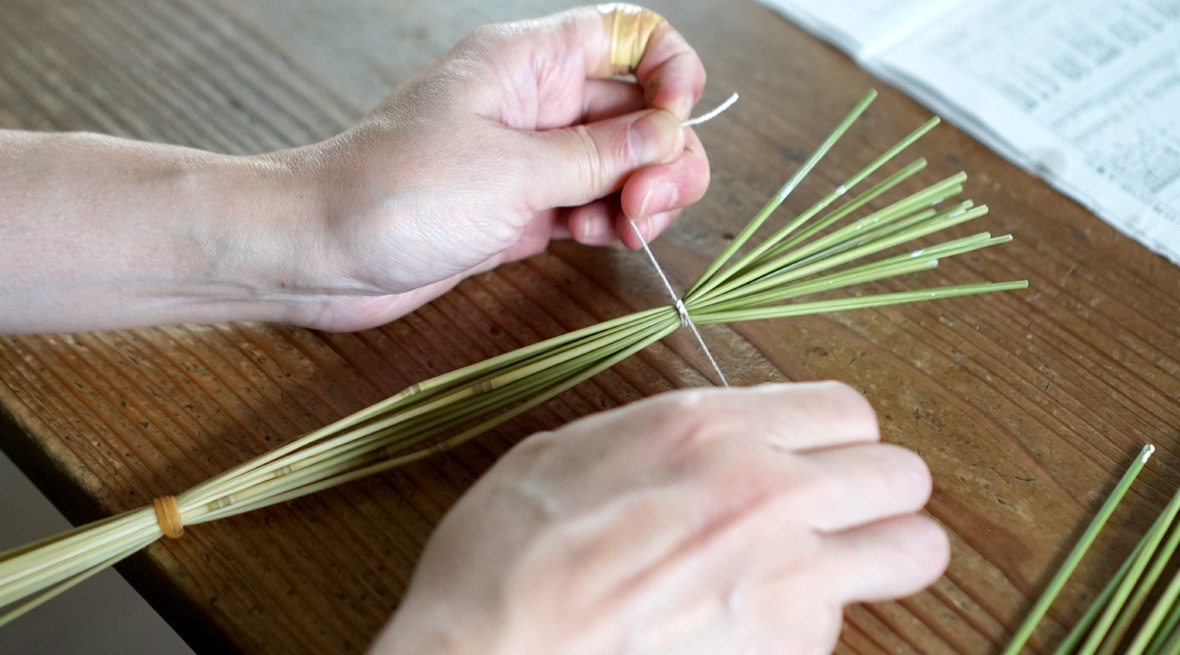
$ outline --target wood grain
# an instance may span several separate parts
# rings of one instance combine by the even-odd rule
[[[1030,279],[1028,291],[704,330],[734,383],[835,378],[862,389],[880,414],[885,439],[920,451],[934,472],[936,491],[928,511],[952,533],[953,562],[946,576],[928,591],[904,601],[850,608],[838,653],[988,654],[998,648],[1139,446],[1150,440],[1161,448],[1098,551],[1107,556],[1080,572],[1090,582],[1109,572],[1177,484],[1180,409],[1180,271],[947,125],[917,147],[932,163],[918,180],[926,184],[964,168],[972,175],[967,194],[993,209],[977,228],[1016,235],[1015,243],[951,262],[921,279],[880,283],[884,291],[978,279]],[[4,337],[0,343],[0,400],[10,423],[0,444],[77,523],[142,505],[158,494],[172,493],[430,376],[597,321],[666,301],[659,283],[639,254],[558,244],[548,254],[477,277],[400,322],[352,335],[261,325],[173,326],[109,333]],[[326,138],[358,118],[392,88],[480,23],[542,15],[563,6],[550,1],[424,3],[354,0],[341,3],[117,0],[58,3],[8,0],[0,31],[0,127],[42,130],[91,130],[235,153],[261,152]],[[507,448],[530,433],[668,389],[706,384],[709,367],[690,336],[679,334],[461,449],[391,473],[270,509],[188,530],[183,541],[156,544],[122,570],[199,651],[223,653],[349,653],[362,651],[396,605],[431,529],[457,497]],[[882,88],[882,99],[787,203],[786,212],[798,211],[926,118],[925,109],[873,79],[839,54],[753,2],[653,2],[689,37],[710,69],[705,106],[739,90],[740,105],[701,130],[715,176],[708,197],[654,245],[657,255],[681,286],[689,282],[868,87]],[[1075,617],[1087,592],[1074,588],[1050,615],[1060,622]]]

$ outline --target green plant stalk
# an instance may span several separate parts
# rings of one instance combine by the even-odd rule
[[[968,211],[948,210],[938,214],[922,217],[920,223],[866,242],[851,248],[823,253],[825,257],[797,263],[789,267],[768,273],[760,279],[752,278],[742,286],[727,290],[727,295],[721,297],[737,299],[781,286],[786,283],[846,264],[887,249],[892,248],[917,238],[969,221],[986,214],[988,208],[984,206]],[[716,295],[706,294],[701,297],[691,299],[695,304],[706,306],[717,299]],[[869,266],[885,267],[897,262],[895,257],[889,261],[875,262]]]
[[[320,441],[326,436],[373,419],[412,402],[420,402],[486,375],[492,371],[514,365],[550,350],[601,332],[610,330],[634,320],[638,317],[658,313],[665,308],[658,307],[633,314],[613,319],[539,342],[415,384],[387,399],[327,426],[312,432],[256,458],[231,471],[237,473],[263,468],[272,462]],[[219,484],[215,478],[198,485],[190,490],[198,494],[205,488]]]
[[[790,256],[785,258],[776,253],[774,258],[761,263],[756,267],[733,278],[717,279],[714,284],[688,293],[685,297],[702,298],[709,298],[721,295],[772,273],[786,265],[802,260],[809,256],[848,241],[868,232],[873,227],[886,225],[913,215],[929,207],[931,202],[923,198],[918,201],[903,200],[896,203],[814,242],[806,247],[791,252]],[[949,197],[962,191],[961,187],[952,185],[936,192],[936,197]],[[747,256],[742,258],[732,267],[732,271],[740,271],[749,267],[755,259]],[[925,196],[931,191],[927,189],[915,194]]]
[[[1054,651],[1055,655],[1075,655],[1078,647],[1088,634],[1090,629],[1097,620],[1135,560],[1138,554],[1142,551],[1146,535],[1136,547],[1130,556],[1126,559],[1112,578],[1091,604],[1084,615],[1073,627],[1062,642]]]
[[[811,243],[803,246],[804,239],[799,239],[799,245],[793,239],[770,251],[759,260],[759,266],[764,266],[789,252],[793,253],[791,259],[796,261],[805,259],[833,246],[867,234],[872,230],[910,217],[925,210],[932,209],[941,203],[963,192],[962,182],[966,179],[962,172],[898,201]]]
[[[835,299],[751,309],[716,312],[703,311],[698,315],[694,314],[693,321],[699,325],[788,317],[830,312],[872,308],[993,292],[1016,290],[1027,288],[1027,280],[998,283],[982,283],[870,295],[856,298]]]
[[[817,255],[802,261],[791,261],[782,266],[771,269],[758,278],[751,277],[740,286],[735,286],[727,290],[722,294],[715,294],[716,290],[690,299],[697,306],[708,306],[729,299],[738,299],[758,294],[764,291],[776,289],[787,283],[850,263],[865,255],[893,247],[897,243],[887,243],[882,240],[863,244],[856,248],[839,251],[834,248],[823,253],[824,257]],[[875,262],[869,266],[879,265],[888,266],[879,262]],[[930,213],[922,218],[930,218]]]
[[[741,267],[734,267],[733,274],[744,274],[752,267],[773,259],[791,250],[830,226],[837,223],[922,170],[927,166],[925,158],[920,158],[847,202],[837,209],[825,215],[805,228],[790,236],[764,254],[756,258],[746,256],[742,258],[743,263]]]
[[[24,576],[13,582],[5,583],[3,594],[0,598],[0,602],[5,605],[30,594],[68,579],[93,567],[95,555],[84,553],[65,558],[56,567],[44,569],[44,575]],[[154,521],[154,513],[152,513],[150,523],[127,535],[122,542],[111,542],[109,552],[123,552],[127,547],[126,543],[150,543],[158,538],[159,534],[152,534],[151,525]],[[0,624],[5,622],[4,617],[0,617]],[[149,508],[145,508],[149,514],[153,511]],[[99,548],[99,552],[108,552]],[[105,555],[100,559],[106,559]]]
[[[18,573],[24,575],[35,573],[42,569],[53,567],[60,571],[72,571],[72,568],[63,568],[63,562],[59,557],[58,553],[69,554],[73,545],[69,537],[79,535],[80,529],[59,537],[57,543],[42,548],[41,555],[47,558],[42,565],[22,568]],[[232,485],[214,485],[213,494],[224,498],[235,493],[239,493],[244,489],[250,488],[251,484],[249,477],[245,482],[237,476],[229,475],[217,479],[223,479],[228,477]],[[126,531],[117,531],[110,534],[109,540],[114,541],[126,537]],[[191,510],[182,512],[188,523],[192,523],[198,518]],[[106,540],[96,539],[92,532],[87,541],[100,548]],[[208,487],[204,487],[196,493],[190,491],[196,502],[201,500],[200,492],[208,492]],[[0,583],[11,584],[13,580],[11,575],[0,576]],[[675,311],[669,308],[661,308],[664,316],[675,316]],[[282,459],[279,465],[274,466],[285,468],[289,471],[293,471],[294,467],[282,464]],[[146,523],[150,528],[154,522],[154,513],[149,512],[150,522]],[[645,320],[647,316],[654,315],[650,312],[639,313],[640,318]],[[277,471],[268,475],[266,479],[276,479]],[[298,478],[291,476],[290,481],[295,482]],[[374,426],[370,425],[367,431],[371,432]],[[0,571],[4,568],[0,561]],[[400,418],[407,418],[403,413]],[[650,323],[650,318],[645,321]],[[19,552],[25,552],[27,548]]]
[[[1119,482],[1048,585],[1045,591],[1033,606],[1007,646],[1001,655],[1018,655],[1031,636],[1097,536],[1154,451],[1154,446],[1147,445],[1141,451]]]
[[[767,238],[743,258],[744,261],[755,262],[765,253],[773,248],[794,231],[809,221],[849,190],[860,184],[863,180],[899,154],[940,123],[939,117],[933,117],[921,126],[841,184],[789,223]],[[890,188],[902,179],[908,176],[907,172],[912,166],[899,173],[897,181],[887,180],[885,188]],[[849,204],[848,213],[869,200],[860,198]],[[725,273],[723,277],[728,277],[736,272],[740,272],[740,267],[736,267],[729,272]],[[926,166],[924,159],[914,172]]]
[[[74,528],[66,532],[48,537],[24,546],[3,553],[5,559],[24,555],[33,551],[44,552],[60,548],[65,544],[79,543],[83,542],[90,543],[93,535],[119,531],[129,520],[128,516],[132,512],[128,512],[103,519],[90,524]],[[13,573],[5,573],[4,559],[0,559],[0,588],[4,585],[7,580],[13,579]],[[0,607],[4,602],[0,601]]]
[[[487,386],[483,394],[464,403],[457,413],[454,407],[442,407],[433,415],[421,418],[416,424],[391,426],[376,434],[361,447],[355,448],[300,472],[297,476],[288,475],[272,479],[255,486],[249,493],[237,492],[241,496],[230,503],[221,503],[217,510],[237,504],[236,514],[257,507],[257,503],[271,496],[284,494],[306,486],[306,480],[332,479],[353,469],[387,457],[389,451],[400,452],[436,437],[449,430],[523,399],[569,374],[570,369],[576,371],[583,367],[586,361],[597,361],[601,355],[582,353],[581,360],[539,370],[516,386]],[[645,328],[638,336],[645,337],[675,328],[675,309],[665,308],[665,320],[653,325],[648,321],[644,323]],[[611,346],[608,350],[632,342],[637,337],[633,335],[620,342],[605,345]],[[216,517],[228,515],[224,512],[217,512]]]
[[[232,513],[238,513],[260,506],[264,506],[273,503],[266,502],[266,495],[275,493],[275,487],[279,487],[278,491],[288,490],[283,486],[299,489],[302,478],[318,476],[322,471],[301,472],[305,475],[298,475],[291,473],[268,480],[254,486],[252,490],[259,492],[260,498],[250,498],[248,493],[240,502],[226,502],[222,508],[237,504]],[[39,567],[27,567],[21,570],[21,574],[31,574],[41,569],[53,567],[55,575],[50,578],[43,577],[34,583],[43,588],[46,583],[52,584],[86,570],[91,566],[94,558],[80,559],[72,557],[48,559]],[[159,529],[155,522],[154,513],[150,508],[136,511],[133,516],[126,517],[136,522],[133,531],[137,533],[146,533],[148,542],[155,540],[158,535],[152,533]],[[665,318],[655,329],[661,333],[656,335],[650,329],[640,336],[645,337],[639,347],[645,346],[671,329],[674,330],[679,320],[674,309],[665,306],[661,312]],[[531,392],[549,383],[552,378],[560,377],[561,368],[555,368],[556,375],[547,370],[529,381],[525,393]],[[220,515],[230,515],[229,511],[201,513],[193,511],[183,512],[187,524],[195,524],[216,518]],[[130,536],[127,530],[112,531],[107,540],[95,541],[92,533],[90,543],[99,552],[104,543],[124,540]],[[337,458],[342,461],[337,468],[344,471],[354,467],[359,460],[354,456]],[[28,587],[10,583],[7,588],[9,592],[20,595],[27,591]],[[479,403],[468,413],[477,415],[488,408]],[[503,395],[503,389],[497,389],[495,385],[487,385],[489,393]],[[470,421],[469,416],[461,415],[457,420],[461,422]],[[240,493],[241,485],[234,485],[234,490]],[[318,486],[322,487],[331,486],[330,482]],[[111,525],[116,522],[103,522]],[[221,493],[229,491],[222,488]],[[594,359],[591,355],[584,358]],[[644,323],[650,326],[650,320]]]
[[[924,229],[935,232],[987,213],[987,206],[975,207],[973,201],[965,200],[938,211],[933,205],[907,209],[909,213],[898,212],[882,220],[863,226],[856,230],[846,230],[833,234],[831,239],[822,239],[775,262],[780,270],[790,270],[837,255],[842,255],[852,250],[875,244],[892,241],[903,235]],[[969,211],[975,212],[970,218],[962,219]],[[778,272],[768,267],[768,276]],[[941,197],[949,200],[950,195]],[[955,186],[956,194],[960,188]]]
[[[1145,652],[1148,655],[1172,654],[1180,652],[1175,645],[1180,638],[1180,632],[1177,628],[1180,623],[1180,604],[1174,604],[1169,610],[1166,617],[1156,635],[1153,636]]]
[[[902,262],[898,262],[882,267],[868,265],[834,273],[815,279],[788,285],[780,289],[758,292],[723,302],[717,301],[690,305],[689,309],[716,311],[737,310],[756,304],[760,305],[780,302],[800,296],[823,292],[929,270],[937,268],[939,262],[938,258],[923,258]]]
[[[42,547],[35,550],[22,552],[19,556],[27,561],[34,552],[37,557],[27,566],[4,566],[18,556],[5,556],[4,561],[0,561],[0,607],[13,601],[9,596],[9,590],[15,585],[44,571],[56,571],[55,562],[65,562],[77,557],[76,549],[79,544],[101,548],[125,538],[137,530],[144,512],[154,515],[151,508],[141,508],[116,517],[117,521],[110,522],[91,531],[79,531],[67,536],[60,535]]]
[[[872,252],[897,245],[899,237],[911,233],[926,234],[940,231],[986,214],[989,210],[985,204],[976,208],[972,201],[967,200],[938,211],[932,206],[888,223],[883,223],[807,257],[801,260],[791,257],[795,262],[789,265],[788,270],[826,258],[845,254],[851,250],[873,245],[878,245],[877,249]],[[890,242],[890,244],[881,248],[880,244]],[[901,239],[900,243],[906,243],[907,239]]]
[[[770,251],[756,259],[743,257],[744,266],[734,271],[737,273],[746,273],[749,267],[760,265],[791,250],[828,227],[843,219],[925,168],[928,162],[923,158],[919,158],[907,166],[820,219],[781,242]]]
[[[1073,655],[1111,598],[1131,567],[1144,551],[1155,530],[1164,529],[1165,516],[1162,512],[1147,533],[1142,538],[1098,596],[1091,604],[1084,616],[1078,621],[1055,651],[1056,655]],[[1172,541],[1180,532],[1173,532],[1165,549],[1165,554],[1155,556],[1156,561],[1164,560],[1164,566],[1169,558]],[[1148,578],[1153,574],[1149,571]]]
[[[1011,241],[1011,235],[992,238],[989,233],[984,232],[971,237],[967,237],[928,248],[919,249],[906,254],[843,271],[800,283],[788,285],[780,289],[745,295],[735,291],[734,299],[725,301],[702,302],[693,306],[712,311],[736,309],[752,305],[761,305],[788,300],[799,296],[861,284],[936,268],[941,258],[954,256]]]
[[[1167,634],[1162,628],[1170,617],[1169,615],[1177,612],[1177,599],[1180,595],[1180,571],[1172,579],[1141,626],[1135,637],[1128,646],[1125,655],[1142,655],[1154,637],[1163,634]]]
[[[1180,622],[1180,606],[1175,606],[1169,614],[1169,618],[1164,624],[1157,635],[1160,639],[1160,644],[1157,649],[1148,651],[1146,655],[1174,655],[1180,652],[1180,632],[1176,628],[1178,622]],[[1156,643],[1154,639],[1152,643]]]
[[[1118,621],[1111,627],[1106,642],[1100,651],[1100,655],[1113,655],[1115,649],[1127,633],[1180,543],[1180,529],[1176,528],[1175,520],[1180,508],[1180,492],[1178,490],[1141,543],[1147,542],[1137,560],[1150,561],[1151,566],[1146,571],[1120,614]],[[1165,536],[1169,538],[1160,551],[1153,552],[1152,542],[1156,548]]]
[[[1180,653],[1180,632],[1172,633],[1166,644],[1161,649],[1158,655],[1175,655],[1176,653]]]
[[[876,90],[870,90],[858,103],[794,174],[739,233],[731,243],[710,265],[685,295],[689,295],[708,285],[714,276],[744,245],[827,153],[875,99],[877,95]]]
[[[429,448],[417,451],[346,474],[335,481],[326,481],[314,487],[316,491],[395,468],[453,448],[546,401],[607,369],[674,331],[678,326],[637,340],[621,352],[572,377],[559,386],[546,391],[545,393],[491,419],[487,423],[467,430]],[[306,494],[300,493],[289,497],[274,499],[277,504]]]

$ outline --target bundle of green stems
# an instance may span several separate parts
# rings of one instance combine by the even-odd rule
[[[414,385],[385,400],[243,464],[174,497],[183,525],[191,526],[272,505],[385,471],[454,447],[509,420],[610,367],[683,327],[680,309],[669,305],[637,312],[534,344]],[[952,199],[961,193],[965,175],[954,175],[854,220],[853,216],[923,169],[926,161],[918,159],[865,190],[852,194],[866,179],[939,123],[931,119],[760,243],[742,253],[754,234],[871,103],[876,93],[869,92],[680,299],[692,322],[700,325],[806,315],[1025,288],[1027,281],[984,283],[803,301],[797,298],[932,269],[943,259],[1009,241],[1011,236],[993,237],[985,232],[862,263],[865,259],[985,215],[986,207]],[[0,625],[161,538],[163,531],[154,508],[145,506],[0,555],[0,608],[7,608]]]
[[[1174,556],[1180,541],[1180,527],[1175,520],[1180,509],[1180,490],[1165,507],[1151,527],[1084,614],[1052,652],[1061,655],[1178,655],[1180,647],[1180,571],[1174,570]],[[1149,444],[1141,452],[1114,489],[1031,610],[1002,655],[1018,655],[1044,620],[1050,607],[1094,543],[1155,449]],[[1170,573],[1170,580],[1160,588],[1165,575]]]

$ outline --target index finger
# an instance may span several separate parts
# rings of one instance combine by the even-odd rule
[[[608,78],[626,71],[619,68],[617,56],[612,63],[612,51],[637,49],[638,61],[633,70],[636,80],[643,89],[646,107],[668,111],[680,120],[686,120],[702,93],[706,77],[703,65],[698,55],[681,34],[657,13],[649,9],[628,3],[611,3],[592,7],[583,7],[558,14],[554,17],[574,43],[582,44],[587,75],[592,78]]]

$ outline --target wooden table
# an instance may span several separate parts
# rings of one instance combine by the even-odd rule
[[[953,128],[944,125],[917,148],[932,161],[923,183],[965,168],[972,176],[967,195],[992,206],[991,215],[956,236],[983,229],[1017,236],[1011,244],[950,262],[919,279],[881,284],[890,290],[982,279],[1030,279],[1027,291],[906,306],[706,329],[706,338],[736,384],[834,378],[861,388],[879,412],[885,439],[918,450],[932,467],[937,489],[928,509],[952,534],[953,561],[948,574],[929,591],[900,602],[850,608],[839,653],[994,653],[1142,443],[1161,446],[1116,522],[1120,531],[1098,547],[1108,558],[1082,572],[1089,581],[1110,570],[1176,486],[1180,420],[1180,271]],[[600,320],[667,301],[643,255],[557,244],[545,255],[476,278],[405,319],[362,334],[331,334],[267,325],[172,326],[110,333],[4,337],[0,346],[0,400],[8,417],[1,445],[77,523],[134,508],[161,494],[178,492],[256,454],[430,376]],[[0,23],[0,127],[39,130],[91,130],[239,153],[258,152],[324,139],[358,118],[392,88],[480,23],[548,14],[565,3],[533,0],[500,3],[375,1],[83,0],[67,3],[7,0]],[[705,384],[709,368],[690,336],[679,334],[469,446],[399,471],[253,514],[191,529],[183,540],[156,544],[121,570],[199,651],[214,653],[341,653],[361,651],[394,609],[425,539],[448,507],[499,454],[531,432],[668,389]],[[883,90],[867,117],[788,201],[786,211],[798,211],[926,118],[928,112],[778,16],[749,1],[652,2],[696,45],[711,75],[703,107],[739,89],[743,100],[730,114],[701,129],[715,175],[709,194],[654,248],[681,286],[689,282],[869,86]],[[1076,591],[1052,614],[1060,620],[1078,616]]]

